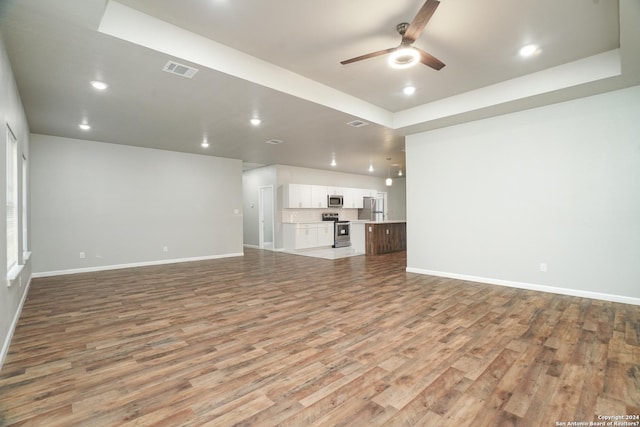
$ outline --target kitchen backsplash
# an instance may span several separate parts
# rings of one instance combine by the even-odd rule
[[[307,209],[282,209],[282,222],[287,223],[322,222],[322,213],[331,212],[338,212],[340,221],[341,220],[353,221],[358,219],[358,209],[311,209],[305,208]]]

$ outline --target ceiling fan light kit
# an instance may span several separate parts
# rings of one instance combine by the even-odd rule
[[[388,62],[391,67],[401,69],[410,67],[418,63],[420,59],[420,53],[414,48],[409,47],[407,48],[400,48],[391,53],[389,57]]]
[[[418,12],[410,24],[405,22],[399,24],[395,27],[402,38],[402,40],[399,46],[378,51],[341,61],[341,64],[344,65],[387,54],[391,54],[389,61],[390,66],[397,68],[408,68],[420,62],[436,70],[443,68],[445,64],[428,53],[412,45],[418,38],[433,15],[440,3],[438,0],[427,0]]]

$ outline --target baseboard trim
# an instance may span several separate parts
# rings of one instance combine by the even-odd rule
[[[521,282],[512,281],[468,275],[407,267],[406,272],[442,277],[482,283],[516,288],[580,297],[615,302],[640,306],[640,298],[617,295],[581,290],[557,287]]]
[[[169,264],[188,262],[207,260],[227,258],[231,257],[244,256],[244,252],[240,252],[238,253],[232,253],[208,256],[161,260],[135,263],[101,266],[73,269],[61,270],[42,272],[35,272],[31,274],[33,278],[49,277],[63,275],[112,270],[130,268]]]
[[[261,250],[266,250],[276,252],[280,252],[284,251],[284,248],[261,248],[263,249]],[[244,247],[249,248],[257,249],[261,249],[259,246],[255,245],[247,244],[243,244]]]
[[[23,292],[18,308],[15,313],[7,335],[3,343],[2,347],[0,351],[0,371],[1,371],[5,360],[9,350],[13,335],[15,330],[23,308],[23,306],[26,300],[31,282],[31,277],[30,277]]]

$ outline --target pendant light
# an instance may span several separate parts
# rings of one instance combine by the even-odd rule
[[[392,180],[390,176],[390,166],[388,166],[388,176],[386,180],[385,181],[386,186],[391,186],[392,184]],[[392,158],[387,158],[388,161],[392,160],[390,159]]]

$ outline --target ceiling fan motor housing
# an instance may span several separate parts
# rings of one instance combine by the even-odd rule
[[[409,26],[409,23],[404,22],[399,24],[396,27],[398,33],[402,36],[404,36],[405,33]]]

